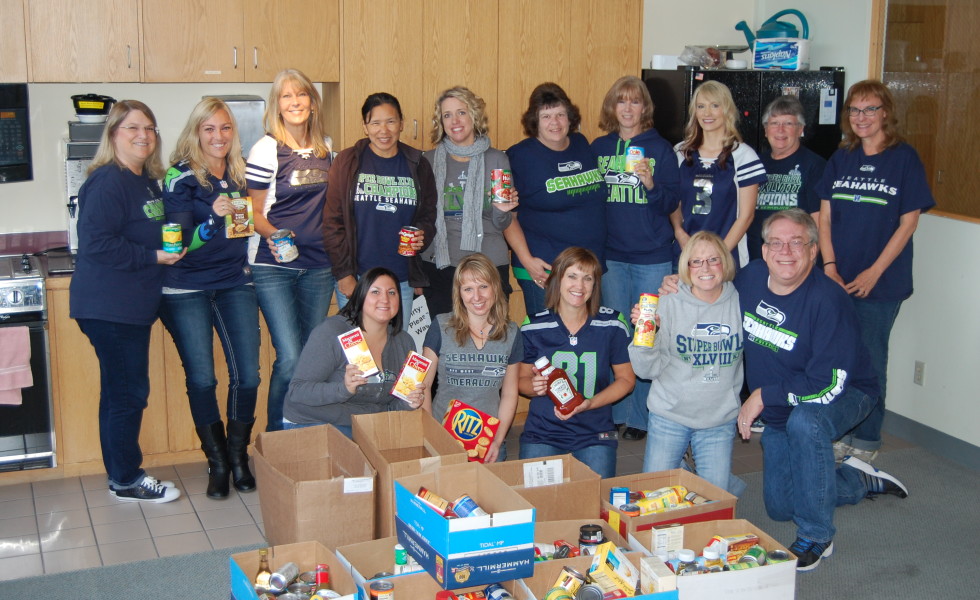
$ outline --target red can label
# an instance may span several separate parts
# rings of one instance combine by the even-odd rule
[[[409,226],[401,227],[399,234],[399,241],[398,254],[405,256],[415,256],[416,252],[411,245],[415,239],[417,233],[421,231],[419,228]]]
[[[510,203],[513,201],[511,196],[513,188],[511,171],[504,169],[492,169],[491,174],[492,193],[491,200],[492,203]]]

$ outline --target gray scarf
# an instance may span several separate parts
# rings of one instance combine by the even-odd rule
[[[483,229],[482,225],[485,182],[485,152],[491,146],[488,136],[478,136],[471,146],[458,146],[445,137],[435,149],[433,164],[437,195],[437,208],[436,233],[433,243],[435,264],[439,270],[450,265],[450,260],[444,213],[445,208],[444,195],[448,155],[470,158],[465,182],[463,188],[463,210],[462,233],[460,248],[467,251],[479,251]]]

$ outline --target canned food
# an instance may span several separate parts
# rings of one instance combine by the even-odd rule
[[[573,597],[577,590],[585,584],[586,578],[582,573],[571,567],[565,565],[560,573],[554,585],[554,588],[562,588],[568,591]]]
[[[513,596],[499,584],[495,583],[485,587],[484,594],[488,600],[513,600]]]
[[[580,542],[590,542],[601,543],[603,540],[604,536],[601,525],[596,524],[587,524],[580,527]]]
[[[276,246],[276,250],[280,262],[285,263],[290,262],[298,258],[299,253],[293,238],[293,231],[286,229],[279,229],[269,237]]]
[[[654,346],[656,327],[655,316],[659,301],[659,295],[644,293],[639,297],[639,314],[634,332],[634,337],[633,342],[635,346],[650,347]]]
[[[640,507],[635,504],[625,504],[619,507],[623,515],[631,517],[635,517],[640,516]]]
[[[399,232],[399,239],[398,254],[404,256],[415,256],[416,252],[412,245],[420,229],[412,226],[403,226]]]
[[[288,562],[273,573],[270,577],[270,590],[276,593],[283,593],[291,583],[296,580],[299,575],[299,567],[293,562]]]
[[[513,202],[512,195],[513,188],[511,171],[506,169],[493,169],[491,172],[491,202],[500,204]]]
[[[624,168],[625,172],[635,172],[636,166],[642,162],[644,158],[644,148],[639,146],[631,146],[626,149],[626,159]]]
[[[372,582],[369,587],[370,597],[371,600],[395,600],[395,587],[393,582],[388,580],[378,580]]]
[[[174,223],[162,224],[162,248],[165,252],[172,253],[179,253],[183,250],[182,239],[182,230],[180,224]]]
[[[574,595],[570,593],[567,589],[560,587],[555,587],[547,591],[542,600],[574,600]]]
[[[790,560],[790,555],[788,552],[778,549],[774,549],[769,551],[767,557],[767,561],[769,564],[773,564]]]
[[[488,513],[481,508],[469,495],[463,494],[452,503],[452,510],[457,516],[462,518],[480,516],[487,516]]]
[[[602,588],[595,584],[586,584],[579,589],[575,596],[575,600],[602,600],[604,597],[604,592]]]
[[[765,564],[767,559],[767,554],[765,549],[760,545],[754,545],[745,552],[738,562],[742,563],[746,563],[750,562],[755,563],[761,566]]]

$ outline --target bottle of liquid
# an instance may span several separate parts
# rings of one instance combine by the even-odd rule
[[[547,393],[559,412],[565,415],[569,414],[585,400],[582,394],[577,391],[572,381],[564,370],[553,366],[546,357],[541,357],[533,363],[539,373],[547,378]]]
[[[330,580],[330,570],[328,564],[321,563],[316,565],[315,576],[315,587],[314,591],[326,590],[331,589]]]
[[[268,549],[264,548],[259,550],[259,556],[260,564],[254,582],[256,588],[260,588],[263,590],[267,590],[270,585],[271,570],[269,565],[268,556]]]
[[[698,574],[699,568],[696,560],[696,556],[694,551],[690,549],[682,549],[678,551],[678,559],[679,563],[676,570],[677,576]]]
[[[704,567],[710,572],[719,572],[723,570],[724,564],[717,549],[712,547],[705,547],[703,550],[702,555],[704,559]]]

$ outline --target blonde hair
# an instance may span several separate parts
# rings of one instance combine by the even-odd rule
[[[690,258],[698,244],[703,243],[710,245],[717,251],[721,260],[723,269],[723,281],[732,281],[736,273],[735,263],[731,253],[727,248],[723,239],[714,232],[703,230],[691,236],[680,255],[678,263],[678,274],[681,281],[688,285],[692,285],[689,262]]]
[[[455,86],[442,92],[435,102],[430,135],[431,142],[435,144],[439,143],[445,135],[442,119],[442,103],[449,98],[455,98],[466,106],[473,123],[475,137],[484,136],[489,132],[488,119],[485,110],[486,105],[484,100],[469,89],[463,86]]]
[[[700,148],[704,141],[704,134],[697,117],[697,105],[702,95],[719,103],[723,111],[724,121],[724,130],[723,149],[718,158],[718,167],[724,169],[733,149],[742,142],[742,138],[737,128],[739,118],[737,109],[728,86],[716,81],[708,81],[699,86],[693,93],[688,109],[689,116],[685,129],[685,138],[681,144],[680,150],[687,164],[693,164],[693,153]]]
[[[580,247],[569,247],[560,253],[552,262],[552,270],[547,280],[545,290],[545,307],[557,312],[561,298],[560,293],[561,281],[566,271],[573,266],[578,266],[585,271],[591,270],[593,278],[593,290],[586,306],[588,314],[592,316],[596,315],[601,305],[601,287],[602,267],[597,257],[591,250]]]
[[[114,143],[115,134],[122,123],[131,112],[139,111],[150,120],[154,127],[158,127],[156,117],[146,104],[137,100],[122,100],[115,103],[110,109],[97,151],[87,172],[91,173],[102,166],[113,163],[122,168],[127,168],[118,160]],[[165,170],[162,160],[161,138],[157,132],[154,149],[143,164],[144,171],[152,179],[160,180],[164,176]]]
[[[170,157],[171,163],[176,164],[186,160],[199,184],[206,189],[211,190],[211,184],[207,178],[209,174],[206,157],[201,146],[200,133],[201,125],[220,111],[224,110],[228,116],[234,131],[229,152],[225,158],[227,167],[226,178],[231,180],[240,189],[245,189],[245,167],[236,119],[225,102],[216,97],[205,97],[194,107]]]
[[[266,133],[274,138],[280,143],[284,144],[287,136],[285,126],[279,108],[279,99],[287,83],[291,83],[311,98],[311,114],[306,124],[314,154],[319,158],[325,158],[331,150],[327,143],[320,109],[322,101],[319,93],[309,78],[299,70],[293,69],[285,69],[277,74],[273,82],[264,115],[264,125]]]
[[[634,76],[625,76],[620,78],[614,83],[605,96],[600,113],[599,128],[608,133],[619,131],[620,127],[616,114],[616,106],[620,100],[639,100],[643,106],[640,121],[640,128],[643,132],[654,127],[653,118],[654,104],[647,88],[643,81]]]
[[[499,273],[495,265],[484,254],[476,253],[463,258],[457,266],[453,279],[452,294],[453,312],[447,323],[447,330],[453,331],[457,345],[463,346],[470,334],[470,329],[467,310],[463,303],[461,292],[464,277],[469,276],[476,280],[489,284],[494,296],[493,304],[488,315],[488,321],[493,327],[486,339],[496,341],[505,340],[507,335],[508,309],[507,299],[504,293]]]

